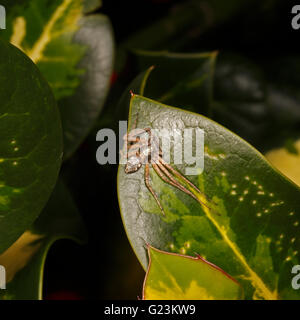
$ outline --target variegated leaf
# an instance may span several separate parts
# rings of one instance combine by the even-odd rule
[[[240,285],[231,277],[222,270],[199,256],[195,257],[185,256],[162,251],[149,246],[148,249],[149,261],[148,270],[145,278],[143,290],[143,299],[150,300],[233,300],[243,299],[243,291]]]
[[[70,239],[82,244],[86,239],[86,233],[79,213],[68,190],[62,181],[63,180],[59,180],[50,199],[42,213],[32,226],[26,231],[22,235],[15,243],[0,255],[0,265],[4,266],[6,270],[6,290],[0,290],[0,300],[35,300],[43,298],[43,283],[44,267],[47,254],[53,243],[61,239]]]
[[[125,173],[123,165],[120,165],[118,177],[118,188],[120,208],[127,233],[135,251],[145,269],[148,263],[145,250],[145,242],[161,250],[190,255],[196,252],[234,277],[243,287],[246,299],[300,299],[299,291],[293,289],[291,284],[292,276],[291,271],[293,266],[299,263],[300,242],[299,237],[300,215],[298,198],[300,194],[300,189],[277,171],[251,146],[228,130],[214,122],[200,115],[167,106],[144,97],[134,95],[131,101],[131,108],[129,116],[129,129],[138,118],[136,126],[140,128],[169,129],[201,128],[205,132],[204,163],[204,173],[194,176],[188,175],[187,178],[199,188],[206,196],[197,192],[197,197],[206,205],[201,205],[185,193],[176,189],[161,179],[154,170],[150,170],[151,186],[157,194],[165,212],[164,216],[145,184],[145,173],[143,168],[129,175]],[[177,166],[171,158],[171,166],[184,174],[188,164],[184,162]]]
[[[51,86],[58,101],[61,113],[64,131],[65,157],[73,153],[87,134],[102,108],[107,94],[113,63],[113,37],[110,23],[108,17],[98,14],[84,15],[100,7],[102,1],[96,0],[54,0],[48,1],[28,0],[8,4],[7,12],[7,29],[0,35],[25,52],[37,65]]]
[[[48,85],[37,68],[28,57],[15,47],[0,40],[0,47],[0,171],[0,254],[9,247],[35,220],[45,205],[54,187],[61,164],[62,152],[62,131],[60,117],[54,97]]]

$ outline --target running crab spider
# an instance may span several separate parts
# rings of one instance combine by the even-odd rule
[[[191,182],[164,160],[159,144],[159,140],[152,132],[151,128],[145,128],[143,129],[133,129],[123,137],[127,146],[127,161],[125,167],[125,173],[128,174],[135,173],[141,168],[143,164],[145,165],[144,174],[144,178],[146,186],[158,205],[163,215],[165,216],[165,212],[157,195],[150,184],[150,163],[154,170],[163,181],[171,185],[185,193],[210,210],[212,209],[209,207],[199,199],[194,194],[175,178],[184,181],[189,186],[206,198],[202,191],[201,191]],[[136,119],[134,127],[136,126],[137,119]]]

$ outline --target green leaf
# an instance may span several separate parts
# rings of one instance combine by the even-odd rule
[[[109,20],[105,15],[96,14],[85,17],[82,21],[81,28],[77,33],[74,39],[80,43],[84,44],[89,48],[79,65],[85,70],[85,74],[82,76],[80,85],[77,89],[73,96],[63,99],[58,103],[62,114],[62,122],[64,130],[65,158],[70,157],[87,135],[95,123],[101,112],[106,100],[110,85],[110,80],[113,69],[114,59],[114,44],[112,27]]]
[[[182,54],[165,52],[135,51],[138,70],[142,70],[151,65],[156,66],[146,84],[144,95],[163,103],[206,115],[226,126],[250,142],[254,142],[260,146],[262,138],[269,127],[270,118],[266,101],[266,85],[262,71],[252,62],[242,57],[231,54],[223,54],[219,57],[217,52],[204,53]]]
[[[117,106],[116,112],[119,116],[119,119],[122,119],[122,117],[127,118],[129,111],[130,100],[131,98],[132,93],[136,93],[140,95],[144,95],[145,88],[147,81],[149,77],[152,73],[153,71],[153,67],[149,67],[146,71],[141,72],[129,85],[121,97],[119,102]]]
[[[193,54],[180,54],[164,52],[136,51],[138,70],[144,70],[152,65],[155,67],[150,77],[145,86],[145,96],[150,97],[161,102],[179,107],[184,105],[187,110],[207,114],[213,99],[213,91],[214,69],[217,52]]]
[[[267,96],[267,84],[263,73],[260,67],[245,57],[234,54],[220,54],[216,64],[214,84],[214,98],[215,102],[212,107],[214,120],[227,127],[248,141],[260,147],[262,139],[268,130],[269,121],[270,117],[268,105],[266,102]]]
[[[64,132],[64,157],[68,158],[72,154],[87,135],[102,109],[109,87],[109,82],[113,67],[114,53],[114,48],[112,30],[109,19],[105,15],[95,14],[84,15],[100,7],[101,2],[97,0],[88,1],[78,0],[58,0],[50,1],[29,0],[24,2],[11,4],[7,15],[7,29],[1,34],[4,38],[24,51],[37,65],[49,83],[55,94],[61,114]]]
[[[86,233],[79,213],[67,189],[61,180],[59,180],[53,193],[46,207],[40,216],[30,229],[27,230],[13,245],[0,255],[0,264],[6,268],[7,283],[6,290],[0,290],[0,299],[7,300],[35,300],[43,298],[43,277],[45,261],[49,250],[53,243],[61,239],[71,239],[79,243],[86,242]]]
[[[1,55],[0,68],[0,162],[0,253],[9,247],[35,220],[45,205],[55,185],[61,163],[62,153],[62,132],[59,114],[54,97],[47,83],[31,60],[25,56],[22,52],[13,46],[0,41],[0,51]]]
[[[240,282],[248,299],[300,299],[300,293],[291,288],[291,272],[292,266],[299,263],[300,240],[299,236],[300,220],[300,211],[298,199],[300,195],[300,190],[271,166],[260,153],[239,137],[216,123],[200,115],[163,105],[150,99],[135,95],[131,100],[131,106],[129,118],[131,128],[138,115],[137,128],[173,129],[200,128],[205,131],[205,171],[199,176],[187,176],[207,197],[195,192],[196,197],[214,210],[209,209],[192,198],[162,181],[151,168],[151,183],[163,206],[166,214],[165,218],[145,185],[143,168],[132,174],[125,174],[123,165],[119,165],[118,186],[119,202],[125,227],[132,246],[144,268],[147,268],[147,258],[144,246],[145,242],[159,249],[189,255],[195,252],[224,270]],[[172,166],[184,174],[187,164],[174,166],[171,161]]]
[[[186,256],[179,255],[161,251],[150,246],[148,247],[149,261],[148,270],[145,278],[143,292],[143,299],[150,300],[235,300],[244,298],[242,289],[238,283],[221,269],[208,262],[199,256],[195,258]]]
[[[169,13],[145,28],[137,31],[136,33],[132,34],[120,44],[116,63],[116,67],[118,72],[123,69],[126,59],[126,52],[134,50],[155,50],[182,51],[193,44],[192,47],[199,46],[199,38],[209,29],[218,25],[222,26],[223,23],[231,19],[243,10],[247,10],[249,6],[253,6],[253,0],[242,1],[236,0],[229,0],[225,2],[218,0],[189,0],[175,5],[170,9]]]

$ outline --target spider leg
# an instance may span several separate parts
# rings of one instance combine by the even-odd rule
[[[143,147],[143,143],[142,142],[138,142],[132,145],[128,148],[128,153],[134,153],[132,152],[139,153],[140,149]]]
[[[153,164],[152,165],[153,167],[160,177],[166,182],[170,184],[187,194],[193,198],[202,205],[204,205],[207,209],[212,210],[212,209],[200,200],[190,191],[183,186],[178,183],[178,181],[176,181],[162,164],[157,165]],[[166,174],[168,178],[164,177],[163,174],[164,172],[165,176]]]
[[[127,134],[123,137],[124,143],[124,145],[122,150],[120,150],[121,157],[124,159],[128,159],[130,156],[130,151],[129,151],[131,147],[131,142],[128,141],[128,136]],[[127,149],[125,152],[125,145],[127,145]]]
[[[152,166],[157,173],[161,178],[163,180],[167,183],[173,185],[173,186],[194,198],[194,199],[198,201],[198,199],[192,192],[188,190],[183,186],[178,183],[171,175],[163,166],[162,164],[156,164],[152,163]]]
[[[162,157],[159,158],[159,159],[162,164],[170,171],[176,176],[182,179],[189,185],[206,198],[207,198],[208,201],[214,202],[209,198],[191,182],[181,174],[181,173],[174,169],[174,168],[164,161]]]
[[[127,132],[123,137],[124,142],[127,144],[127,151],[129,147],[129,144],[132,144],[132,141],[128,141],[128,136],[130,133],[131,132]],[[134,121],[132,126],[131,127],[131,131],[135,129],[136,129],[138,120],[138,115],[139,115],[137,112],[136,117]],[[129,128],[128,129],[129,131]]]
[[[128,140],[128,137],[129,133],[127,133],[123,136],[124,144],[122,150],[120,150],[121,157],[124,159],[128,159],[129,155],[127,154],[129,154],[128,149],[129,151],[131,144],[132,146],[132,142]],[[126,145],[126,149],[125,147]]]
[[[158,197],[154,191],[151,185],[150,184],[150,180],[149,163],[145,164],[145,183],[148,189],[156,201],[158,205],[164,216],[165,216],[165,213],[159,200]]]
[[[122,157],[127,159],[131,157],[131,156],[135,156],[140,154],[140,151],[144,145],[143,146],[143,141],[139,141],[132,145],[128,145],[127,148],[127,158],[126,156],[126,152],[124,150],[120,150],[121,155]]]
[[[207,197],[195,186],[187,179],[183,176],[176,170],[173,168],[168,164],[160,157],[159,159],[161,163],[160,166],[160,168],[164,171],[166,175],[170,178],[172,177],[168,171],[168,174],[166,173],[167,171],[166,167],[177,176],[181,178],[194,188],[207,199]],[[202,201],[197,198],[194,194],[185,188],[181,185],[175,180],[178,185],[177,186],[178,188],[184,192],[185,192],[191,196],[202,205],[203,205],[207,208],[215,213],[220,216],[220,214],[211,208]]]

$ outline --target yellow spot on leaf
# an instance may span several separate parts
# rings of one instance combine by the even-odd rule
[[[171,250],[174,250],[175,248],[174,244],[172,242],[169,246]]]
[[[189,249],[191,246],[189,241],[188,241],[184,243],[185,248]]]
[[[0,205],[5,206],[7,206],[9,203],[9,198],[6,196],[1,196],[0,194]]]
[[[180,251],[180,253],[184,255],[185,253],[186,255],[186,249],[185,248],[181,248]]]

